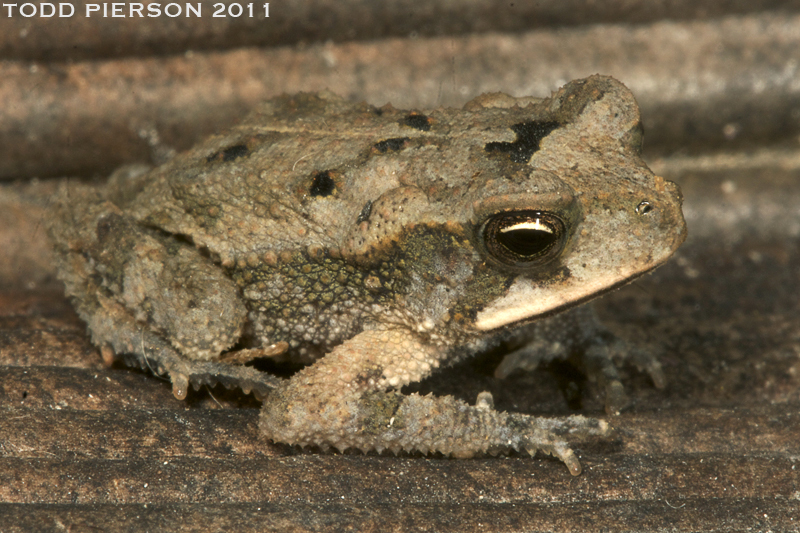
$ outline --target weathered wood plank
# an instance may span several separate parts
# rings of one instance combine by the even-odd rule
[[[532,461],[527,458],[489,459],[455,462],[446,459],[310,455],[271,457],[255,454],[246,458],[233,453],[227,458],[184,457],[155,454],[148,458],[121,454],[115,459],[32,459],[0,458],[0,498],[7,503],[112,503],[185,502],[189,503],[266,502],[285,505],[295,501],[321,505],[336,502],[359,506],[446,504],[553,504],[568,505],[593,502],[669,500],[674,506],[685,500],[710,500],[770,498],[789,503],[799,498],[798,462],[779,454],[728,455],[724,454],[684,454],[599,456],[583,453],[584,473],[576,479],[567,478],[562,466],[553,461]]]
[[[0,515],[12,526],[4,530],[10,533],[37,531],[93,532],[98,531],[235,531],[243,533],[252,531],[309,532],[334,531],[387,532],[521,532],[588,531],[630,532],[641,531],[662,532],[687,531],[794,531],[798,530],[797,505],[788,514],[786,502],[767,498],[721,500],[686,500],[676,503],[664,501],[646,502],[619,501],[568,505],[547,504],[522,506],[515,504],[438,504],[428,505],[360,507],[345,504],[309,505],[299,501],[286,506],[266,503],[192,504],[90,504],[28,505],[0,504]]]
[[[266,49],[253,48],[160,57],[130,57],[116,61],[90,61],[37,64],[33,70],[25,60],[0,62],[0,99],[0,180],[36,176],[106,175],[122,164],[147,162],[164,155],[168,148],[185,150],[204,137],[236,122],[261,101],[285,92],[328,90],[380,106],[389,102],[400,108],[431,108],[440,105],[459,106],[483,92],[501,91],[521,95],[545,96],[566,81],[600,72],[615,76],[632,88],[642,107],[647,139],[645,146],[663,153],[674,150],[725,149],[781,140],[790,142],[800,131],[792,115],[800,97],[793,76],[800,23],[796,2],[792,9],[711,20],[681,22],[663,21],[646,26],[628,25],[585,26],[573,29],[551,28],[533,32],[408,39],[389,39],[346,44]]]
[[[246,456],[281,453],[259,439],[257,428],[258,410],[253,408],[225,409],[186,409],[183,403],[173,399],[171,407],[116,407],[114,402],[105,403],[103,395],[85,399],[88,409],[76,409],[72,406],[55,404],[49,409],[34,409],[13,406],[13,402],[3,401],[0,411],[0,441],[6,449],[0,457],[41,458],[60,458],[81,457],[101,459],[117,459],[121,457],[186,457],[227,458],[231,455]],[[687,455],[708,454],[730,455],[767,454],[800,454],[800,410],[780,405],[753,409],[743,408],[713,409],[706,408],[664,412],[631,413],[610,419],[616,431],[615,439],[583,443],[594,455],[601,457],[606,454],[627,456],[659,454]],[[9,453],[9,450],[30,450],[24,454]]]

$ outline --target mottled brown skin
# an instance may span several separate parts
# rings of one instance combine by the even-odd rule
[[[145,174],[117,173],[103,190],[67,183],[49,223],[62,280],[107,360],[119,354],[171,376],[176,396],[185,397],[189,384],[221,382],[266,393],[261,418],[262,435],[278,442],[346,449],[437,452],[463,457],[512,449],[555,454],[577,475],[581,467],[563,437],[606,434],[607,423],[578,416],[553,420],[495,411],[486,393],[474,407],[454,398],[399,394],[399,389],[466,355],[512,337],[522,345],[498,369],[498,375],[567,353],[547,350],[551,339],[570,331],[574,340],[560,346],[585,349],[586,370],[606,384],[608,411],[617,411],[624,400],[605,334],[589,310],[567,313],[566,328],[546,316],[570,308],[654,268],[668,258],[686,236],[677,186],[653,175],[640,158],[641,131],[637,104],[628,90],[612,78],[597,76],[569,83],[549,100],[485,94],[459,110],[443,109],[420,113],[349,103],[331,94],[283,96],[265,103],[242,124]],[[311,363],[285,382],[236,363],[260,356]],[[661,383],[660,367],[652,357],[636,353],[633,360]]]

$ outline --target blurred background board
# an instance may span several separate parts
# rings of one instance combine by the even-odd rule
[[[578,5],[571,2],[332,2],[271,3],[269,19],[85,19],[0,18],[0,179],[0,301],[0,531],[63,530],[194,531],[236,528],[240,531],[800,531],[800,54],[800,2],[652,2],[647,5],[611,0]],[[599,301],[599,311],[610,327],[630,340],[661,347],[668,388],[660,391],[632,367],[621,368],[632,405],[612,421],[615,437],[575,444],[585,472],[575,479],[554,459],[515,456],[458,461],[445,458],[314,453],[262,442],[256,432],[258,401],[226,389],[195,390],[184,403],[173,399],[169,384],[149,373],[120,366],[106,368],[52,275],[41,220],[58,177],[99,178],[120,164],[158,162],[241,117],[257,101],[279,93],[329,88],[352,99],[419,109],[460,104],[485,91],[546,95],[568,80],[599,72],[615,75],[634,91],[643,109],[646,158],[656,172],[682,185],[690,238],[666,266]],[[491,375],[498,358],[489,354],[437,375],[415,388],[474,401],[479,391],[491,390],[498,408],[552,416],[576,412],[604,417],[596,386],[563,364],[498,380]]]

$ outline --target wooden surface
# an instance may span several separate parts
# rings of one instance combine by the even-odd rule
[[[784,142],[800,135],[800,123],[794,114],[800,103],[796,58],[800,43],[800,0],[792,11],[771,11],[743,16],[675,22],[669,19],[646,25],[629,25],[623,17],[615,24],[543,29],[524,33],[485,33],[417,39],[390,39],[307,46],[239,49],[161,56],[135,56],[107,61],[59,61],[50,63],[0,60],[0,180],[71,176],[105,176],[122,164],[163,161],[173,149],[186,150],[208,135],[236,122],[261,100],[287,92],[330,90],[351,100],[407,108],[425,109],[440,106],[459,106],[482,93],[502,91],[517,96],[545,96],[568,81],[597,73],[610,74],[629,86],[642,106],[647,151],[661,155],[675,152],[740,149],[754,144]],[[631,1],[615,0],[627,10]]]
[[[508,21],[507,12],[465,27],[459,36],[427,25],[415,38],[288,46],[268,49],[228,49],[235,41],[209,52],[156,57],[118,55],[149,46],[179,46],[178,40],[141,44],[134,29],[122,49],[70,41],[80,53],[48,56],[47,43],[20,46],[18,36],[28,32],[34,44],[39,21],[12,19],[0,50],[10,50],[0,64],[0,177],[25,179],[17,184],[0,184],[0,533],[30,531],[665,531],[800,531],[800,150],[798,143],[800,8],[797,1],[657,3],[680,8],[682,21],[654,9],[645,17],[627,17],[629,2],[609,0],[605,25],[582,26],[584,13],[553,19],[571,27],[553,27],[543,16],[564,3],[545,1],[531,32],[491,21]],[[633,89],[644,110],[646,156],[653,169],[682,186],[690,238],[666,266],[598,302],[600,314],[615,333],[659,351],[669,386],[660,391],[634,367],[620,366],[631,406],[611,421],[616,433],[609,439],[573,443],[585,470],[575,478],[554,458],[516,456],[458,461],[440,457],[335,454],[275,445],[259,440],[256,429],[259,401],[221,388],[192,391],[186,401],[174,400],[169,384],[148,372],[119,365],[107,369],[53,277],[41,223],[55,182],[31,180],[37,176],[96,176],[122,162],[155,162],[211,131],[236,120],[253,102],[279,92],[331,88],[351,98],[409,106],[455,105],[489,89],[543,95],[564,81],[596,72],[614,74]],[[555,364],[500,381],[491,376],[499,354],[486,354],[433,377],[413,390],[456,395],[472,403],[480,391],[492,391],[497,408],[549,416],[577,413],[605,417],[597,387],[567,365]],[[399,35],[388,30],[353,38]],[[184,29],[196,36],[206,20]]]
[[[661,165],[683,182],[691,237],[673,261],[654,274],[600,301],[601,313],[616,331],[632,340],[665,348],[662,360],[670,385],[661,392],[632,367],[622,366],[632,406],[610,422],[617,428],[613,438],[575,444],[585,472],[574,479],[558,460],[517,456],[459,461],[438,457],[405,457],[318,453],[262,442],[256,432],[258,403],[252,398],[221,389],[196,391],[184,402],[175,400],[167,383],[147,372],[120,367],[104,368],[82,325],[56,287],[30,290],[7,288],[0,294],[0,508],[0,531],[60,530],[200,531],[237,528],[242,531],[340,531],[348,528],[367,531],[675,531],[791,531],[800,529],[800,404],[800,254],[795,233],[800,226],[800,169],[692,170],[687,159]],[[420,390],[458,395],[472,402],[480,390],[492,390],[499,408],[551,415],[579,412],[604,417],[596,388],[562,364],[498,381],[490,373],[497,360],[490,356],[467,362],[421,385]]]

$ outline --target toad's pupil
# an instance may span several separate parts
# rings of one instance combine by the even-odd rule
[[[497,241],[502,245],[517,255],[524,257],[534,256],[541,253],[554,243],[555,239],[557,238],[552,229],[537,219],[510,225],[500,230],[496,236]]]

